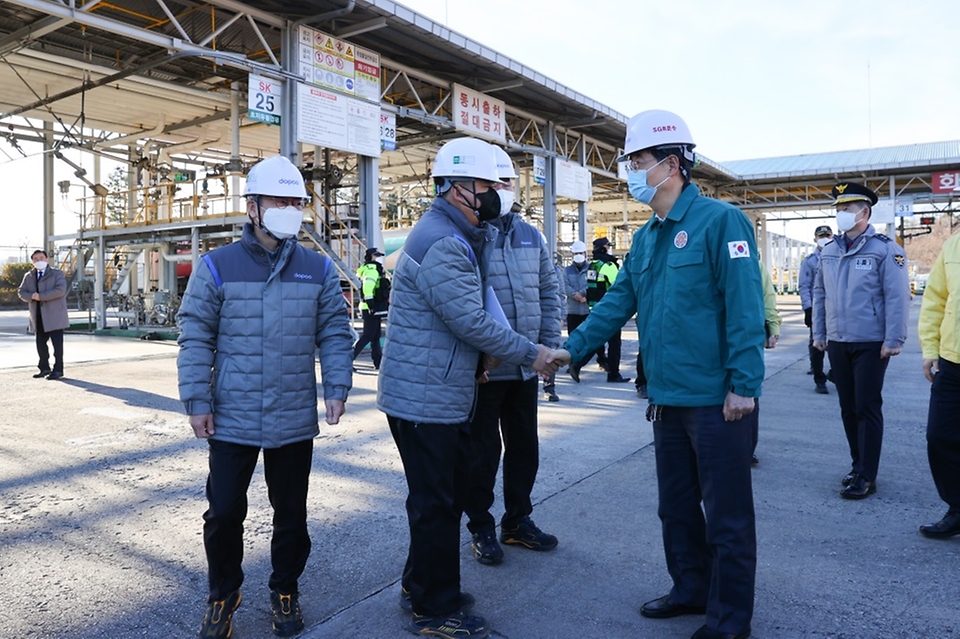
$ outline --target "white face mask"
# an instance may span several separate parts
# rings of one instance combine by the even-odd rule
[[[853,211],[845,210],[837,212],[836,217],[837,226],[840,233],[845,233],[855,227],[858,222],[857,217],[867,209],[862,209],[858,211]]]
[[[291,206],[287,206],[283,209],[275,208],[270,208],[263,211],[262,216],[262,226],[266,230],[278,240],[284,240],[296,236],[300,229],[303,219],[303,211]]]
[[[34,263],[34,266],[38,272],[39,270],[40,272],[45,271],[48,266],[48,262],[44,261],[39,261]]]
[[[825,245],[831,241],[831,238],[822,237],[818,239],[817,238],[816,242],[818,246],[822,249]]]
[[[577,264],[582,264],[586,261],[586,257],[585,254],[581,254],[579,253],[573,255],[573,262]]]
[[[514,192],[508,190],[502,189],[497,191],[500,201],[500,211],[499,215],[503,216],[511,212],[511,209],[515,200]]]

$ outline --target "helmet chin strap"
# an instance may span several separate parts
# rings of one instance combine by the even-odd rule
[[[467,205],[469,210],[474,216],[478,224],[478,225],[484,222],[479,218],[479,214],[476,209],[469,205]],[[477,198],[475,191],[468,191],[474,196],[475,202]],[[457,187],[457,182],[453,185]],[[465,188],[462,185],[461,188]]]

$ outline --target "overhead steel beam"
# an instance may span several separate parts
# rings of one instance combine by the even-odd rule
[[[63,27],[71,23],[71,20],[52,16],[48,16],[9,34],[0,39],[0,57],[25,46],[31,42]],[[92,0],[79,9],[87,13],[103,0]]]
[[[215,50],[187,42],[180,38],[173,37],[72,8],[51,0],[3,0],[8,3],[46,13],[52,16],[68,19],[83,25],[126,37],[175,52],[213,59],[224,65],[249,71],[254,70],[271,77],[290,77],[302,79],[299,75],[289,73],[277,67],[252,60],[241,54]]]
[[[335,31],[333,35],[339,38],[346,39],[358,35],[383,28],[389,26],[385,17],[379,17],[374,19],[354,24]]]

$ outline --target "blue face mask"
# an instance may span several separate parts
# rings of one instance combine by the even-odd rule
[[[650,169],[654,168],[666,160],[665,158],[648,169],[642,169],[628,173],[628,189],[631,195],[638,201],[648,205],[651,203],[659,186],[666,182],[669,176],[653,187],[647,184],[647,175]]]

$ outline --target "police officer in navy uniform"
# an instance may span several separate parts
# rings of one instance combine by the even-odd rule
[[[813,289],[813,345],[828,354],[839,399],[842,419],[852,458],[852,468],[842,481],[841,498],[862,499],[876,492],[876,480],[883,436],[882,391],[885,372],[891,356],[899,354],[906,337],[910,295],[905,254],[902,248],[887,236],[876,233],[869,220],[878,196],[870,189],[857,183],[843,182],[833,188],[839,234],[823,247]]]

